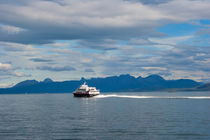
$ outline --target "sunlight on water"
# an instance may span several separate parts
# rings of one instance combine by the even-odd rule
[[[111,94],[107,95],[100,95],[93,97],[96,98],[108,98],[112,97],[121,98],[128,98],[143,99],[147,99],[145,98],[152,99],[156,99],[154,98],[159,99],[210,99],[210,96],[138,96],[126,95],[122,95]]]

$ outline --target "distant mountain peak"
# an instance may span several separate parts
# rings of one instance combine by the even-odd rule
[[[33,85],[39,83],[38,81],[34,80],[26,80],[24,81],[23,81],[15,85],[14,87],[20,87]]]
[[[140,76],[138,76],[137,79],[142,79],[142,77]]]
[[[81,82],[85,82],[86,80],[83,76],[80,80]]]
[[[132,78],[134,77],[129,74],[122,74],[118,77],[123,78]]]
[[[49,83],[53,82],[53,80],[49,78],[47,78],[42,81],[45,83]]]
[[[144,79],[153,79],[162,80],[166,80],[164,78],[157,74],[154,74],[150,75]]]

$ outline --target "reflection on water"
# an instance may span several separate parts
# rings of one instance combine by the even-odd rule
[[[152,92],[150,93],[112,93],[104,94],[91,98],[75,98],[70,94],[49,94],[19,95],[0,95],[0,139],[4,140],[23,139],[49,140],[54,139],[144,139],[153,139],[157,140],[168,139],[210,139],[210,95],[208,92],[180,93],[170,93]]]

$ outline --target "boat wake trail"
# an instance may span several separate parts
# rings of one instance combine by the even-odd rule
[[[210,96],[144,96],[128,95],[120,95],[114,94],[110,94],[108,95],[100,95],[93,97],[96,98],[113,98],[111,97],[120,98],[127,98],[142,99],[210,99]]]

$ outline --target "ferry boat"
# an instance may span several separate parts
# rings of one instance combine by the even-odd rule
[[[88,86],[85,81],[84,84],[80,86],[80,87],[76,89],[77,90],[73,92],[74,96],[77,97],[92,97],[100,94],[100,91],[95,88],[97,87],[88,87]]]

